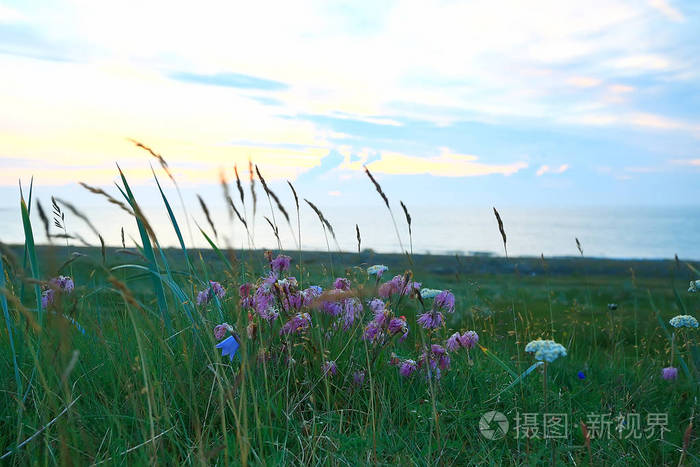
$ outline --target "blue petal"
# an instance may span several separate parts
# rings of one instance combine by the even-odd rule
[[[222,350],[222,356],[229,356],[231,362],[233,358],[239,347],[239,344],[236,339],[232,336],[231,336],[217,344],[216,347]]]

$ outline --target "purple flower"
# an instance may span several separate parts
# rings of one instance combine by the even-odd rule
[[[41,300],[41,304],[42,308],[46,308],[54,302],[55,293],[53,289],[47,289],[42,292]]]
[[[377,325],[375,321],[371,321],[366,327],[363,334],[363,340],[373,341],[378,340],[381,335],[381,327]]]
[[[351,286],[350,281],[346,278],[337,278],[334,282],[334,288],[340,290],[349,291]]]
[[[74,283],[72,279],[68,276],[58,276],[50,280],[50,284],[56,288],[60,289],[67,293],[71,293],[74,288]]]
[[[405,334],[409,331],[404,317],[395,317],[390,320],[388,327],[389,334],[393,335],[402,332]]]
[[[453,294],[448,290],[444,290],[437,295],[434,300],[433,304],[433,308],[439,310],[444,311],[448,313],[453,313],[455,306],[455,298]]]
[[[407,359],[400,363],[399,368],[399,372],[401,376],[406,377],[410,377],[413,373],[417,371],[418,367],[415,361],[410,359]]]
[[[235,354],[239,348],[239,344],[235,337],[231,336],[217,344],[215,347],[222,350],[222,356],[229,356],[230,361],[232,361]]]
[[[470,349],[474,348],[477,343],[479,339],[478,334],[474,331],[467,331],[460,337],[458,339],[462,347],[467,348],[465,349]]]
[[[374,299],[369,302],[369,307],[372,313],[376,315],[378,311],[382,311],[383,312],[385,308],[385,304],[382,300],[378,299]]]
[[[209,290],[207,287],[207,289],[200,291],[197,295],[196,303],[201,306],[202,305],[206,305],[209,301]]]
[[[292,258],[288,256],[280,254],[270,263],[271,267],[274,272],[281,272],[285,271],[289,268]]]
[[[220,299],[224,297],[226,293],[225,289],[217,282],[213,281],[209,281],[210,285],[211,286],[199,292],[197,296],[197,305],[206,305],[213,299],[214,295]]]
[[[353,325],[355,321],[361,314],[363,309],[361,303],[358,299],[354,298],[349,298],[344,301],[344,308],[343,325],[343,329],[347,331]]]
[[[226,333],[233,330],[233,328],[227,323],[223,323],[219,325],[217,325],[214,329],[214,336],[216,340],[221,340],[225,337]]]
[[[459,332],[455,332],[455,333],[451,335],[448,339],[446,343],[446,346],[447,350],[451,351],[455,351],[459,349],[461,347],[460,336]]]
[[[365,378],[365,373],[364,369],[359,371],[355,371],[353,375],[353,381],[356,386],[362,386],[364,382]]]
[[[662,376],[663,379],[669,381],[677,379],[678,371],[678,369],[674,367],[666,367],[668,368],[663,368],[661,372]]]
[[[293,317],[286,323],[282,327],[280,331],[280,335],[294,333],[299,333],[307,329],[311,326],[311,316],[307,313],[298,313]]]
[[[443,320],[443,316],[441,312],[432,310],[418,316],[417,323],[421,326],[426,329],[435,329],[439,328],[442,324]]]
[[[322,372],[324,376],[335,376],[337,373],[337,366],[335,362],[333,361],[325,361],[322,365]]]
[[[211,291],[220,299],[224,297],[226,293],[225,289],[222,287],[220,283],[213,281],[209,281],[210,283]]]

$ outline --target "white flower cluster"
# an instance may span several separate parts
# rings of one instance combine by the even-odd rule
[[[439,294],[443,291],[442,290],[436,289],[435,289],[424,288],[420,290],[420,294],[422,298],[426,299],[430,299],[434,298]]]
[[[384,272],[388,270],[388,267],[384,265],[374,265],[367,268],[367,273],[370,275],[380,275]]]
[[[540,361],[552,362],[561,356],[566,356],[567,354],[566,348],[552,340],[547,340],[537,339],[527,344],[525,351],[529,353],[534,353],[534,358]]]
[[[700,280],[696,280],[694,281],[690,281],[690,285],[688,291],[688,292],[693,293],[700,291]]]
[[[688,315],[678,315],[673,318],[669,321],[670,325],[676,328],[681,328],[685,327],[690,328],[698,328],[699,324],[697,319],[692,316]]]

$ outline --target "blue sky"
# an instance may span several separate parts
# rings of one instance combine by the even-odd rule
[[[20,2],[0,0],[0,103],[0,195],[16,192],[17,180],[35,176],[36,184],[70,192],[79,181],[108,186],[115,179],[114,162],[119,162],[136,183],[151,183],[147,156],[126,140],[137,139],[162,152],[187,191],[216,191],[221,168],[230,180],[234,163],[245,168],[250,157],[277,187],[289,178],[307,195],[328,203],[353,204],[374,197],[361,170],[366,163],[392,194],[421,203],[600,204],[698,204],[700,189],[700,3],[671,0],[564,2],[559,1],[447,2],[353,2],[283,2],[261,5],[226,2],[175,4],[171,2]]]

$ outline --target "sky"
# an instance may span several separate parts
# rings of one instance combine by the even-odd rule
[[[0,200],[16,200],[18,179],[60,194],[88,197],[76,182],[113,187],[118,162],[134,185],[153,185],[149,155],[129,142],[138,139],[163,155],[185,191],[211,193],[217,189],[221,170],[230,181],[235,163],[246,174],[249,159],[256,163],[273,187],[292,180],[302,195],[322,203],[355,204],[378,200],[362,170],[366,164],[389,193],[412,203],[434,204],[617,205],[700,205],[700,2],[672,0],[594,1],[370,1],[221,2],[133,1],[0,1]]]

